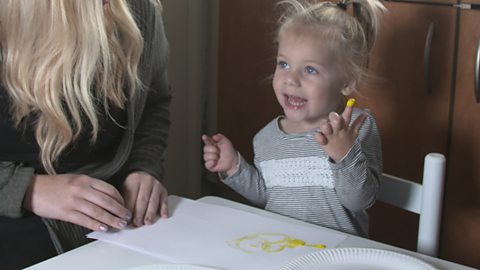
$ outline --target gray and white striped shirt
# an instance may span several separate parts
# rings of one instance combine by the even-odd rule
[[[281,117],[277,117],[257,133],[253,141],[254,151],[254,166],[250,165],[241,156],[239,169],[234,175],[222,180],[226,184],[256,205],[263,207],[267,210],[304,221],[352,234],[368,237],[368,215],[366,211],[375,201],[382,169],[381,141],[373,115],[369,114],[367,118],[360,129],[358,138],[346,156],[339,163],[334,163],[326,154],[314,138],[314,131],[297,134],[287,134],[280,129],[279,124]],[[352,121],[362,113],[360,109],[354,108]]]

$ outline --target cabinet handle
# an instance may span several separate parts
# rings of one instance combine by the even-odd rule
[[[432,91],[431,87],[430,74],[430,60],[432,41],[435,29],[435,25],[432,21],[429,26],[426,38],[424,53],[424,77],[426,85],[426,93],[427,95],[431,95]]]
[[[480,38],[477,46],[476,59],[474,74],[475,86],[475,93],[477,104],[480,103],[480,84],[479,80],[480,72]]]

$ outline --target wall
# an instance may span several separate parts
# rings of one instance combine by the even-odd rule
[[[171,107],[171,117],[172,123],[166,157],[166,173],[164,182],[170,194],[174,194],[189,197],[199,197],[202,193],[202,176],[203,172],[201,134],[207,130],[206,119],[210,118],[209,123],[216,123],[214,117],[216,110],[216,48],[216,16],[211,16],[216,13],[217,0],[162,0],[164,8],[163,13],[167,36],[169,40],[171,51],[169,69],[169,76],[173,89],[173,99]]]

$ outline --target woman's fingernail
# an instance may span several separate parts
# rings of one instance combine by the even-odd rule
[[[135,219],[135,223],[138,227],[139,226],[143,225],[143,220],[141,218],[137,218]]]
[[[127,213],[126,217],[125,215],[125,220],[128,221],[130,221],[132,217],[132,214],[131,213]]]
[[[102,223],[99,227],[100,230],[104,232],[108,231],[108,226],[103,224]]]
[[[119,221],[119,224],[120,228],[125,228],[127,225],[127,221],[123,220]]]
[[[347,103],[347,107],[353,107],[356,101],[354,98],[349,98],[351,99],[348,99]]]
[[[149,215],[149,217],[146,217],[145,220],[145,224],[151,224],[152,223],[152,219]]]

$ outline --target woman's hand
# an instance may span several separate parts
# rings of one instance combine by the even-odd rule
[[[24,200],[24,207],[39,216],[71,222],[95,231],[107,231],[109,227],[120,229],[125,228],[131,217],[131,213],[124,205],[124,201],[117,189],[111,185],[103,181],[85,175],[64,174],[60,175],[35,175],[26,193]]]
[[[148,225],[153,224],[158,217],[167,218],[168,216],[167,200],[168,194],[166,189],[159,181],[149,174],[142,172],[134,172],[129,174],[123,184],[122,193],[124,197],[126,207],[133,213],[132,224],[137,227],[146,224]]]
[[[354,99],[350,99],[347,103],[347,105],[343,113],[340,115],[335,112],[331,112],[328,118],[321,123],[319,127],[318,132],[315,136],[316,139],[330,158],[337,162],[341,161],[345,156],[353,145],[358,135],[360,129],[367,116],[366,114],[362,114],[355,119],[353,123],[349,125],[353,111]]]

